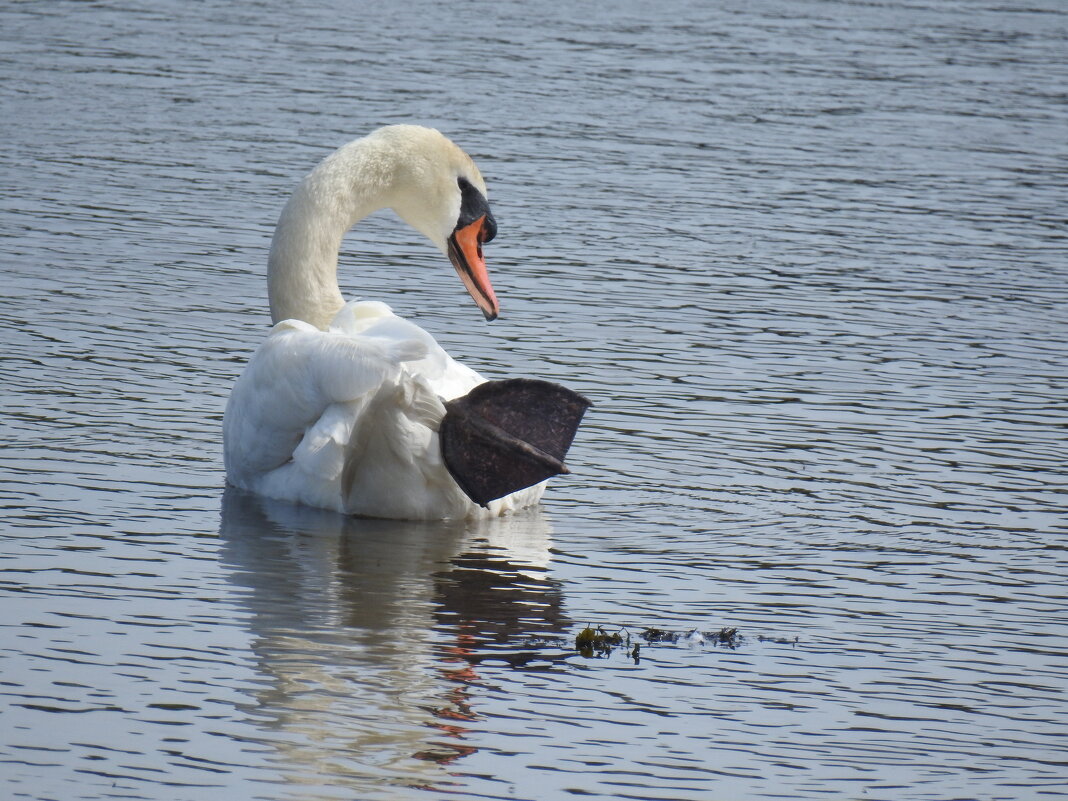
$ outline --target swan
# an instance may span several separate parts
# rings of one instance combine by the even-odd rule
[[[487,321],[495,320],[500,308],[486,270],[481,246],[497,233],[483,177],[471,158],[436,129],[394,124],[336,149],[302,180],[282,210],[271,245],[268,266],[268,294],[273,326],[238,378],[226,404],[223,424],[225,469],[229,484],[263,496],[352,515],[415,520],[496,516],[540,502],[547,477],[567,470],[561,462],[588,401],[561,387],[524,378],[492,383],[450,357],[430,334],[378,301],[344,301],[337,283],[337,256],[344,233],[365,216],[387,206],[447,255]],[[546,446],[537,432],[548,427],[553,445]]]

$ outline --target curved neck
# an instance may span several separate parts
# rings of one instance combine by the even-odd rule
[[[358,150],[349,146],[338,151],[326,159],[302,181],[282,211],[273,237],[268,264],[268,294],[273,323],[295,318],[325,329],[344,303],[337,281],[338,252],[345,233],[359,220],[378,209],[390,205],[388,196],[393,171],[379,161],[370,176]]]

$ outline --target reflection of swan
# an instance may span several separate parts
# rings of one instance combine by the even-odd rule
[[[559,633],[569,629],[558,584],[547,576],[551,533],[545,514],[536,510],[486,521],[414,522],[360,519],[264,499],[230,488],[224,494],[220,532],[223,563],[242,592],[259,675],[252,715],[263,724],[263,741],[273,743],[283,770],[291,777],[299,799],[320,797],[299,786],[310,779],[340,788],[440,782],[446,776],[436,764],[465,752],[464,721],[478,714],[478,677],[458,670],[492,650],[524,645],[525,635]]]
[[[456,362],[421,328],[394,315],[387,305],[375,302],[343,303],[336,280],[338,246],[347,229],[375,209],[389,207],[448,254],[471,295],[489,320],[495,318],[499,309],[482,256],[482,244],[495,236],[496,224],[487,204],[485,182],[471,159],[437,131],[414,126],[390,126],[343,147],[327,158],[302,182],[282,212],[271,248],[268,281],[272,318],[276,324],[234,387],[224,417],[226,469],[230,483],[263,495],[353,514],[404,519],[434,519],[494,515],[538,502],[545,484],[528,485],[560,470],[555,468],[528,479],[507,482],[505,491],[527,486],[482,508],[469,500],[443,463],[437,430],[445,411],[442,401],[463,396],[484,380],[472,370]],[[560,466],[561,453],[544,462]]]

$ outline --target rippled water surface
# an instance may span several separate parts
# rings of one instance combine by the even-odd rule
[[[1068,796],[1066,487],[1068,442],[1068,9],[1060,0],[911,2],[518,3],[308,3],[10,2],[0,6],[1,459],[0,778],[5,799],[488,799],[631,798],[1041,799]],[[346,293],[385,300],[429,329],[453,354],[490,376],[534,375],[566,383],[596,402],[569,458],[574,475],[557,480],[541,510],[476,525],[357,521],[224,491],[220,423],[229,386],[268,326],[264,273],[272,224],[294,182],[331,149],[388,121],[437,125],[476,157],[488,179],[501,234],[487,251],[504,316],[487,326],[440,254],[388,214],[375,215],[346,238],[341,269]],[[631,632],[632,645],[601,656],[577,653],[573,639],[588,623]],[[685,636],[665,643],[642,640],[646,626]]]

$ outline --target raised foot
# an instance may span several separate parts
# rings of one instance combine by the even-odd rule
[[[446,403],[446,412],[439,429],[442,455],[449,472],[470,499],[481,506],[558,474],[570,472],[563,461],[585,412],[592,404],[584,397],[560,385],[536,379],[518,378],[483,383],[466,395]]]

